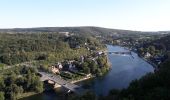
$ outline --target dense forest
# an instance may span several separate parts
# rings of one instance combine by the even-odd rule
[[[0,63],[2,64],[11,65],[23,62],[37,60],[48,60],[49,62],[52,61],[57,61],[65,59],[73,59],[80,56],[81,55],[85,55],[89,53],[89,52],[85,46],[84,44],[87,43],[89,46],[90,50],[97,49],[93,47],[101,47],[101,45],[99,42],[99,41],[92,37],[88,38],[89,37],[82,37],[77,35],[71,36],[67,36],[55,33],[41,33],[33,34],[29,33],[31,34],[0,34]]]
[[[149,44],[152,45],[154,45],[158,47],[159,49],[159,47],[163,49],[165,50],[163,51],[170,51],[170,35],[169,35],[167,36],[166,36],[162,38],[161,38],[158,40],[153,41]]]
[[[2,72],[1,71],[0,78],[0,100],[15,100],[25,95],[23,94],[25,93],[31,92],[35,93],[39,93],[43,91],[43,82],[41,82],[39,76],[35,75],[36,71],[34,68],[22,66],[18,66],[20,67],[15,67],[11,69],[6,70]]]

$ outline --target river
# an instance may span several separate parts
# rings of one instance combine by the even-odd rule
[[[148,63],[139,57],[136,53],[132,52],[132,55],[120,55],[108,54],[108,57],[110,61],[111,65],[111,69],[105,76],[82,82],[78,83],[80,84],[85,88],[89,89],[93,91],[98,95],[107,95],[110,90],[113,89],[122,89],[128,87],[129,84],[132,80],[137,79],[138,79],[146,74],[150,72],[154,72],[154,68]],[[46,92],[41,94],[40,94],[29,97],[20,100],[57,100],[58,100],[58,98],[57,94],[53,92],[49,93],[50,92]],[[128,50],[122,47],[118,46],[107,45],[108,52],[109,51],[128,51]]]

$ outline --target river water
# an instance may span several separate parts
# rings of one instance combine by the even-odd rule
[[[129,84],[132,80],[137,79],[138,79],[146,74],[150,72],[154,72],[154,70],[152,66],[148,63],[139,57],[136,53],[132,52],[132,55],[120,55],[108,54],[108,57],[112,65],[111,69],[105,76],[98,78],[92,79],[87,81],[81,82],[80,83],[83,87],[89,89],[93,91],[98,95],[107,95],[110,90],[113,89],[122,89],[128,87]],[[47,92],[29,97],[22,99],[23,100],[58,100],[58,98],[57,94],[53,92],[49,93],[50,92]],[[118,46],[107,45],[108,52],[109,51],[128,51],[128,50],[122,47]]]

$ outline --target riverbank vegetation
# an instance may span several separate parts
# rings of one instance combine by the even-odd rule
[[[97,76],[101,76],[108,71],[109,67],[108,63],[108,59],[107,59],[106,55],[103,54],[103,55],[98,56],[96,59],[92,60],[88,58],[84,60],[84,62],[79,66],[81,67],[83,72],[87,74],[91,74],[90,73]]]
[[[151,41],[138,45],[137,49],[139,50],[139,55],[143,56],[144,57],[146,55],[141,55],[147,52],[151,54],[150,55],[149,60],[150,60],[155,63],[157,63],[154,61],[156,61],[160,62],[157,67],[154,73],[150,73],[142,77],[141,79],[132,81],[128,88],[120,91],[118,90],[112,90],[108,96],[103,99],[106,100],[113,100],[111,99],[118,100],[158,100],[169,100],[170,98],[170,86],[169,88],[170,80],[169,78],[170,74],[170,36],[167,36]],[[156,59],[154,60],[151,59]]]
[[[151,62],[157,66],[166,60],[168,56],[168,53],[170,49],[170,44],[169,46],[170,40],[170,36],[164,36],[166,37],[162,37],[162,38],[147,42],[143,43],[144,44],[139,44],[136,48],[137,52],[139,55],[140,56],[146,59]]]
[[[160,65],[158,70],[154,73],[149,73],[141,78],[136,80],[132,81],[128,87],[128,88],[120,90],[114,90],[116,89],[111,90],[107,96],[97,96],[93,93],[86,93],[82,96],[77,96],[73,95],[72,98],[68,98],[68,100],[169,100],[170,98],[170,85],[169,87],[170,81],[170,77],[169,79],[170,73],[170,59],[169,57],[166,61],[161,64]]]
[[[19,98],[24,94],[32,92],[33,93],[41,93],[43,90],[43,84],[40,80],[39,76],[38,76],[35,74],[36,72],[34,68],[22,66],[18,66],[20,67],[16,67],[11,69],[5,70],[2,72],[1,71],[0,82],[0,100],[15,100]]]
[[[91,100],[170,100],[170,77],[169,79],[170,73],[170,51],[169,53],[170,40],[169,36],[167,36],[151,42],[147,43],[149,48],[148,51],[153,52],[154,52],[154,48],[155,46],[162,47],[161,45],[163,45],[164,49],[158,49],[163,51],[162,52],[161,54],[165,54],[166,55],[166,59],[165,59],[158,65],[157,70],[153,73],[149,73],[141,78],[136,80],[133,80],[130,84],[126,89],[118,90],[113,89],[110,92],[107,96],[97,96],[94,94],[88,94],[90,93],[83,94],[87,97],[86,99]],[[80,96],[72,96],[75,98],[70,100],[78,99],[81,100],[86,100],[83,98],[85,98],[84,96],[78,97]],[[93,99],[90,98],[93,97]],[[88,96],[85,95],[90,95]]]
[[[110,93],[104,100],[137,100],[169,100],[170,98],[170,85],[169,87],[170,81],[170,77],[169,79],[170,73],[170,59],[168,59],[168,60],[161,64],[159,68],[159,70],[154,73],[150,73],[146,75],[140,79],[138,80],[134,80],[127,89],[124,89],[120,91],[116,90],[118,91],[113,90],[114,92],[111,91]]]

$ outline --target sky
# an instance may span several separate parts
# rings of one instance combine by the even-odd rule
[[[166,31],[170,30],[170,0],[0,0],[0,28],[20,28],[43,27],[53,27],[86,26],[95,26],[108,28],[119,29],[133,30],[142,31]]]

